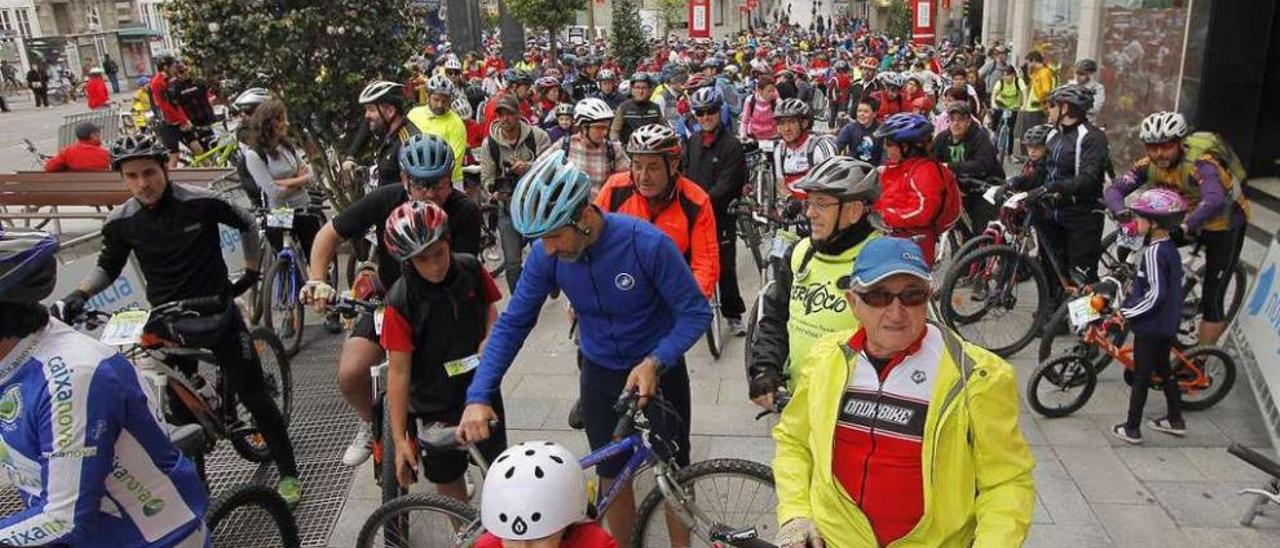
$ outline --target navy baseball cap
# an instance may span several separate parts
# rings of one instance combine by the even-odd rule
[[[865,244],[855,260],[851,275],[839,278],[836,286],[843,290],[865,290],[895,274],[906,274],[914,276],[931,283],[932,279],[931,270],[924,260],[921,248],[910,239],[884,236],[873,239]]]

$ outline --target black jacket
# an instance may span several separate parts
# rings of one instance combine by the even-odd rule
[[[1090,208],[1100,207],[1105,174],[1110,164],[1108,140],[1103,132],[1088,122],[1072,126],[1059,126],[1051,132],[1046,143],[1047,153],[1044,163],[1046,191],[1060,194],[1064,198],[1060,203],[1067,207]]]
[[[997,158],[997,152],[984,128],[974,121],[961,141],[956,142],[951,131],[945,131],[933,141],[933,152],[936,159],[947,164],[958,178],[985,180],[995,178],[1004,179],[1004,170]]]
[[[637,129],[645,125],[663,122],[662,112],[658,104],[652,101],[637,102],[633,99],[629,99],[618,107],[616,117],[612,129],[611,139],[621,143],[625,146],[631,134]]]
[[[741,142],[730,132],[721,127],[710,146],[703,146],[702,133],[692,135],[683,148],[681,163],[683,173],[707,192],[710,198],[718,219],[723,219],[731,202],[741,196],[745,175],[745,160]]]

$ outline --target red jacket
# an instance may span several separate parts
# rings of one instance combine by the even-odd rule
[[[45,171],[49,172],[72,171],[110,171],[110,160],[109,153],[96,139],[87,141],[79,141],[63,149],[56,155],[48,160],[45,165]]]
[[[166,75],[162,72],[158,72],[151,80],[150,85],[152,105],[159,110],[164,122],[173,125],[180,126],[189,124],[189,118],[180,107],[169,102],[167,95],[169,86]]]
[[[872,93],[871,96],[875,98],[879,103],[879,108],[877,114],[877,121],[882,122],[890,116],[908,110],[908,108],[904,108],[903,94],[900,92],[897,99],[890,98],[887,91],[881,90]],[[909,103],[904,104],[909,105]]]
[[[881,195],[875,205],[875,209],[880,215],[891,235],[902,237],[920,236],[920,244],[927,263],[933,264],[935,244],[939,236],[939,213],[943,209],[944,193],[955,177],[946,166],[927,158],[915,157],[896,164],[886,166],[881,174]]]
[[[597,522],[583,522],[570,526],[560,541],[560,548],[617,548],[617,543],[603,527]],[[487,532],[476,543],[476,548],[502,548],[502,541],[491,533]]]
[[[88,105],[91,110],[103,107],[109,104],[110,100],[110,95],[105,80],[99,76],[93,76],[86,81],[85,92],[87,97]]]

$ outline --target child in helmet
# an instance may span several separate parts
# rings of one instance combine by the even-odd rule
[[[549,142],[554,146],[562,138],[570,136],[575,133],[574,120],[574,105],[569,103],[563,103],[555,107],[553,114],[555,118],[556,125],[550,128],[547,132],[549,138]]]
[[[1053,126],[1046,124],[1041,124],[1029,128],[1021,138],[1021,142],[1027,152],[1027,159],[1018,175],[1013,176],[1009,181],[1009,188],[1016,191],[1025,191],[1041,186],[1043,177],[1041,167],[1046,154],[1046,144],[1049,133],[1053,130]]]
[[[561,445],[552,442],[530,441],[508,448],[492,465],[483,485],[481,515],[482,523],[487,532],[477,541],[476,548],[617,548],[616,542],[597,522],[587,520],[586,512],[588,504],[584,474],[573,454]]]
[[[1185,435],[1185,423],[1182,417],[1180,387],[1172,379],[1169,356],[1180,322],[1183,303],[1182,278],[1182,263],[1176,245],[1170,237],[1170,231],[1181,223],[1186,213],[1186,202],[1177,192],[1163,188],[1153,188],[1142,193],[1129,207],[1134,217],[1131,225],[1122,226],[1120,230],[1135,230],[1146,237],[1146,246],[1142,249],[1136,276],[1130,285],[1129,292],[1117,313],[1129,326],[1134,335],[1134,371],[1127,420],[1112,427],[1113,436],[1132,444],[1142,444],[1141,426],[1142,415],[1153,373],[1162,379],[1167,408],[1166,416],[1147,420],[1147,425],[1156,430],[1180,437]]]

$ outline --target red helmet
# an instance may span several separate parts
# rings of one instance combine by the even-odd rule
[[[406,262],[432,244],[448,237],[448,216],[441,208],[432,202],[411,201],[398,206],[387,218],[384,235],[384,241],[388,250],[399,261]]]
[[[863,57],[859,64],[860,68],[875,69],[878,67],[878,62],[875,58],[871,56]]]

